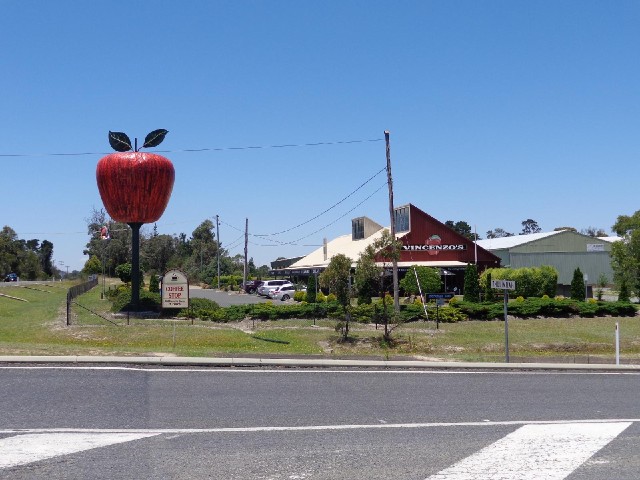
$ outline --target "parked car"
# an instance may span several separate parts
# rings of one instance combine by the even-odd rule
[[[255,293],[257,289],[263,282],[258,280],[248,280],[245,284],[243,288],[244,291],[249,294]]]
[[[277,300],[285,301],[290,299],[294,297],[295,292],[297,291],[295,286],[291,285],[284,285],[270,292],[270,298]],[[306,289],[303,289],[299,291],[306,291]]]
[[[288,285],[292,285],[291,281],[283,280],[266,280],[257,288],[257,293],[262,296],[268,296],[269,289],[274,289],[278,287],[282,286],[286,284]]]
[[[4,281],[7,282],[16,282],[18,281],[18,277],[17,274],[13,273],[9,273],[9,274],[5,276]]]

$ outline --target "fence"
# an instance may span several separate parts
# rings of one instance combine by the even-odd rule
[[[92,275],[88,281],[81,284],[76,285],[70,288],[67,293],[66,312],[66,324],[70,325],[71,308],[71,304],[74,298],[87,292],[93,288],[98,285],[98,279],[96,275]]]

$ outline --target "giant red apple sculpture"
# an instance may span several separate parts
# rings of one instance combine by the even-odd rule
[[[137,138],[133,147],[128,136],[121,132],[109,132],[109,144],[119,153],[109,154],[99,160],[96,171],[96,177],[99,191],[105,207],[110,216],[117,221],[129,224],[132,230],[132,283],[131,306],[134,310],[138,310],[140,281],[139,276],[139,232],[142,224],[157,221],[163,213],[171,195],[175,177],[175,172],[171,161],[159,154],[139,152],[137,145]],[[147,134],[142,148],[157,147],[163,140],[168,131],[163,129],[159,129]]]
[[[125,223],[151,223],[157,221],[163,213],[168,203],[172,190],[175,177],[174,167],[169,159],[154,153],[141,152],[131,146],[131,142],[126,134],[119,132],[109,132],[110,145],[119,153],[113,153],[100,159],[97,166],[96,177],[99,191],[105,207],[110,216],[117,221]],[[168,130],[159,129],[148,134],[142,148],[154,147],[160,144]]]

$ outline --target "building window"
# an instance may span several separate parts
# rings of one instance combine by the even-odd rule
[[[395,218],[395,229],[397,233],[410,231],[410,224],[409,205],[404,207],[396,208],[394,212]]]
[[[352,240],[356,240],[363,239],[364,237],[364,219],[362,216],[361,218],[357,218],[352,220]]]

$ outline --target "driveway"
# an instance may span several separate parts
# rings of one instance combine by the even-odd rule
[[[196,287],[190,287],[189,292],[191,298],[204,298],[212,300],[222,307],[237,305],[261,303],[268,302],[267,298],[259,296],[256,294],[248,294],[233,292],[226,292],[213,289],[203,289]]]

